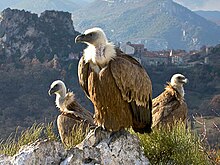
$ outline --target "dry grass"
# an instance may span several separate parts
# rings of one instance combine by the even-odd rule
[[[70,149],[74,147],[78,144],[83,141],[88,133],[89,129],[89,127],[86,128],[86,131],[84,131],[84,127],[83,124],[76,124],[73,128],[69,135],[65,138],[65,147],[66,149]]]
[[[10,155],[11,156],[17,153],[22,146],[34,142],[41,137],[43,129],[44,129],[44,125],[42,124],[36,124],[36,123],[31,126],[33,127],[31,127],[26,130],[21,132],[20,135],[19,137],[17,133],[17,128],[14,136],[10,136],[5,140],[1,140],[0,145],[0,154]]]
[[[59,137],[54,133],[54,125],[53,122],[46,124],[33,124],[31,127],[20,133],[18,133],[18,127],[15,132],[13,137],[12,133],[6,140],[1,140],[0,143],[0,154],[2,154],[12,156],[16,154],[22,146],[30,144],[40,139],[47,139],[53,141],[58,141]],[[66,136],[66,142],[64,145],[66,149],[69,149],[75,146],[81,142],[82,142],[86,135],[89,129],[89,126],[86,130],[86,132],[83,131],[83,128],[81,124],[79,125],[75,125],[75,126],[71,132],[67,138]]]

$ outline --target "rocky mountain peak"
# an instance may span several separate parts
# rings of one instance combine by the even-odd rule
[[[37,57],[41,61],[51,59],[56,55],[61,58],[65,58],[72,54],[77,53],[81,50],[80,47],[75,45],[74,39],[79,33],[75,31],[73,26],[73,22],[71,18],[71,14],[67,12],[57,11],[45,11],[39,16],[36,14],[21,10],[6,8],[1,14],[0,30],[1,34],[0,43],[0,55],[5,57],[5,59],[9,58],[12,60],[16,60],[21,59],[26,57],[31,58]]]

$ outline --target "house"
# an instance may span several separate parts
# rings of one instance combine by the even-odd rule
[[[135,51],[134,54],[141,54],[145,52],[144,45],[145,44],[132,44],[129,42],[127,42],[127,46],[128,45],[134,48]]]
[[[171,64],[176,65],[183,65],[185,63],[184,60],[184,56],[188,55],[186,54],[188,53],[184,50],[174,50],[176,51],[171,50],[170,53],[170,55],[169,55],[171,58]]]
[[[122,44],[124,43],[120,44],[120,49],[126,54],[130,55],[136,59],[140,64],[141,62],[141,58],[139,57],[142,55],[136,52],[140,52],[139,48],[136,48],[139,50],[135,50],[135,48],[131,45],[137,45],[135,44],[131,44],[130,42],[126,42],[128,43]]]
[[[144,55],[143,53],[141,60],[142,58],[143,63],[145,63],[147,65],[155,66],[162,65],[166,65],[170,64],[170,57],[167,55],[161,55],[155,52],[145,51]]]
[[[120,48],[125,54],[132,55],[136,52],[135,51],[134,47],[130,46],[130,45],[126,43],[124,44],[120,44]]]

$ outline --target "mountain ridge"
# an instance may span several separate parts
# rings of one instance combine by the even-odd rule
[[[195,13],[205,18],[206,19],[211,21],[215,23],[220,26],[220,11],[210,11],[198,10],[193,12],[195,12]]]
[[[82,32],[86,29],[94,26],[98,26],[104,29],[111,40],[115,42],[123,42],[130,41],[136,43],[143,43],[148,48],[152,50],[165,49],[187,49],[185,50],[198,49],[204,45],[213,45],[218,44],[220,40],[217,36],[220,36],[220,28],[213,23],[194,13],[188,9],[170,0],[148,0],[126,1],[117,0],[113,1],[100,1],[96,0],[83,9],[73,12],[73,21],[77,30]]]

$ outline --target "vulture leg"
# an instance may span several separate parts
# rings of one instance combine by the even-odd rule
[[[95,142],[93,146],[99,145],[97,144],[102,141],[104,139],[108,137],[108,133],[110,133],[104,129],[103,128],[102,126],[99,126],[95,128],[94,133],[95,138]]]
[[[114,141],[120,137],[122,135],[126,137],[127,139],[128,132],[123,128],[118,131],[111,132],[110,137],[108,139],[107,144],[110,145],[110,143]]]

